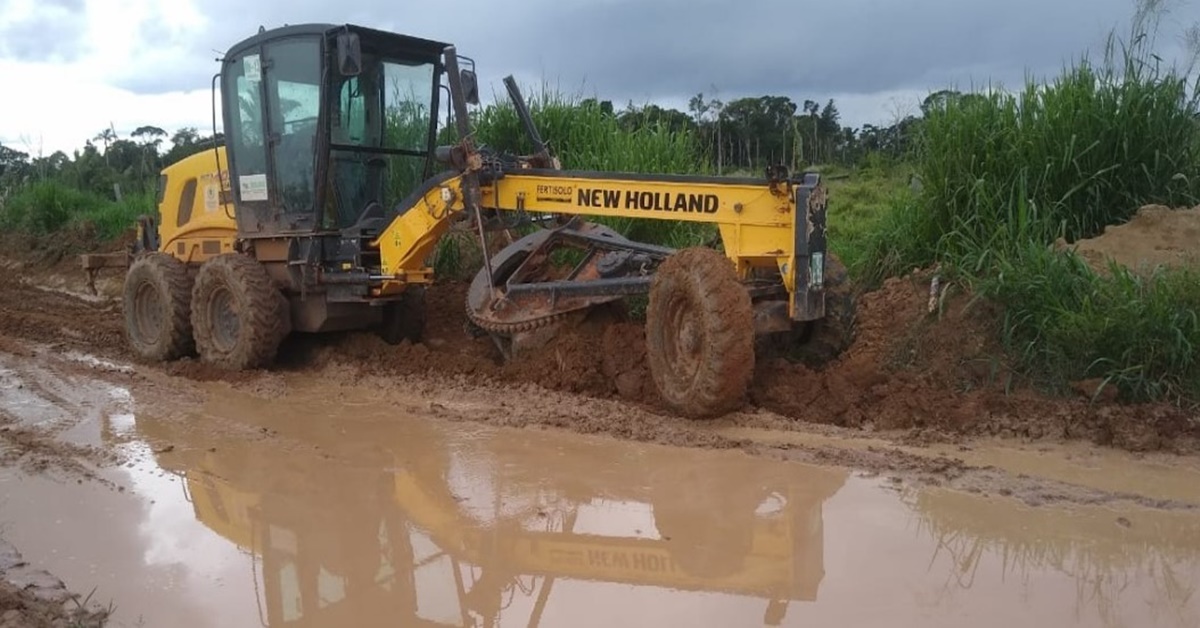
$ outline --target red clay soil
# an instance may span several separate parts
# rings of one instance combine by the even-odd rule
[[[936,312],[928,313],[929,273],[888,280],[880,290],[859,297],[857,342],[835,362],[818,372],[780,361],[760,365],[752,393],[753,403],[798,420],[883,429],[914,428],[950,433],[982,434],[1039,438],[1085,438],[1131,450],[1193,448],[1200,433],[1190,412],[1165,404],[1123,405],[1101,391],[1097,403],[1089,399],[1097,391],[1095,382],[1080,382],[1076,398],[1055,398],[1037,392],[1013,373],[996,341],[999,313],[995,307],[949,289]]]
[[[839,360],[818,371],[780,359],[758,363],[748,403],[798,421],[880,429],[932,430],[945,434],[983,434],[1036,438],[1083,438],[1132,450],[1192,449],[1200,433],[1187,412],[1166,404],[1123,405],[1106,398],[1093,403],[1083,395],[1072,398],[1053,398],[1033,391],[1011,373],[994,341],[996,312],[961,295],[949,294],[938,313],[927,313],[928,275],[891,279],[878,291],[860,296],[856,342]],[[665,412],[646,368],[644,327],[638,321],[584,327],[565,334],[540,354],[522,363],[501,365],[499,353],[486,338],[473,339],[465,333],[466,319],[462,307],[465,284],[441,284],[430,290],[430,327],[425,344],[389,346],[371,334],[348,334],[316,340],[294,339],[284,353],[296,367],[327,362],[347,362],[372,375],[409,374],[537,384],[550,389],[579,393],[598,398],[621,398],[647,409]],[[1090,396],[1094,389],[1081,388]]]
[[[989,434],[1035,438],[1082,438],[1131,450],[1196,450],[1200,431],[1194,415],[1165,404],[1126,405],[1107,399],[1093,403],[1086,397],[1055,398],[1036,393],[1012,376],[994,342],[997,313],[949,289],[938,314],[927,313],[929,275],[916,274],[890,280],[880,290],[859,296],[857,341],[839,360],[818,371],[782,360],[759,361],[749,395],[749,407],[771,410],[784,419],[759,414],[745,419],[779,429],[798,421],[877,429],[910,429],[922,434]],[[650,411],[664,410],[647,371],[644,327],[632,321],[587,325],[564,335],[538,355],[519,364],[503,364],[490,338],[470,336],[464,309],[466,283],[435,284],[428,292],[428,327],[424,343],[390,346],[369,331],[316,336],[295,334],[283,343],[276,369],[299,371],[329,363],[344,363],[368,375],[426,375],[434,380],[536,384],[549,389],[624,400]],[[119,301],[92,303],[66,293],[33,287],[44,268],[35,262],[11,267],[0,276],[0,338],[8,336],[73,347],[103,356],[132,360],[124,342]],[[164,365],[169,373],[201,380],[240,378],[188,359]],[[80,273],[73,264],[65,273]],[[1082,386],[1088,396],[1096,390]]]

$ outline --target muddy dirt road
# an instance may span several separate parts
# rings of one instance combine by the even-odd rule
[[[1200,462],[1158,454],[1139,456],[1073,445],[1030,447],[998,442],[909,448],[829,433],[718,426],[690,431],[708,447],[680,447],[565,431],[488,425],[480,415],[521,403],[528,393],[483,388],[393,385],[331,365],[315,373],[277,373],[235,382],[204,382],[30,343],[9,342],[0,358],[0,405],[3,409],[0,531],[29,560],[116,609],[109,626],[332,626],[437,625],[645,626],[684,625],[1090,626],[1193,626],[1200,622]],[[604,412],[614,403],[552,393],[528,421],[549,425],[576,412]],[[862,463],[861,468],[803,463],[815,456]]]
[[[89,298],[70,275],[9,272],[0,286],[0,537],[80,594],[116,607],[109,626],[592,625],[1134,626],[1200,626],[1200,464],[1174,414],[1158,408],[1096,408],[1072,401],[1047,407],[1028,397],[997,401],[991,392],[922,395],[922,381],[938,377],[937,347],[924,346],[909,357],[928,363],[925,374],[875,382],[870,396],[851,375],[869,362],[872,332],[836,375],[783,370],[756,388],[755,404],[718,422],[695,423],[661,414],[638,383],[635,358],[585,365],[561,349],[557,360],[519,369],[495,365],[485,341],[464,341],[459,319],[435,320],[428,345],[391,349],[362,334],[289,343],[279,368],[231,377],[186,361],[160,367],[133,363],[122,345],[114,283],[101,284],[102,298]],[[830,396],[806,407],[782,389],[808,377]],[[1117,429],[1149,412],[1151,430]],[[1104,434],[1130,452],[1093,444]],[[899,288],[874,307],[903,302]],[[599,342],[623,343],[620,326]],[[804,413],[827,414],[823,422],[797,421]],[[434,299],[454,299],[452,286]]]

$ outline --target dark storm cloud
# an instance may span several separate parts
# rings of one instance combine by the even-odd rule
[[[7,7],[0,5],[0,58],[37,62],[50,61],[74,61],[82,52],[82,37],[86,31],[83,0],[44,0],[35,6],[31,15],[9,22],[4,19]]]
[[[717,88],[724,99],[745,95],[775,94],[821,100],[835,94],[872,94],[895,90],[931,90],[953,85],[965,88],[991,80],[1014,86],[1030,71],[1038,77],[1053,73],[1090,47],[1095,57],[1109,28],[1124,29],[1133,8],[1132,0],[1013,0],[991,3],[956,0],[844,0],[838,3],[819,3],[808,0],[763,0],[744,2],[703,0],[529,0],[519,3],[459,0],[452,5],[363,0],[344,13],[332,8],[326,0],[261,3],[210,0],[197,4],[212,23],[191,47],[191,60],[169,72],[125,84],[139,92],[207,88],[214,52],[265,26],[312,21],[351,22],[451,41],[479,62],[486,96],[505,74],[560,83],[568,90],[584,89],[616,102],[679,99]],[[1176,14],[1175,23],[1196,19]]]
[[[542,37],[541,51],[559,53],[542,61],[561,76],[585,76],[600,89],[651,94],[687,94],[714,86],[728,93],[866,93],[909,88],[923,88],[957,79],[986,79],[990,73],[1019,78],[1025,67],[1039,73],[1058,67],[1066,58],[1097,42],[1102,30],[1124,18],[1128,0],[1012,0],[1002,3],[963,2],[959,0],[853,1],[820,4],[793,0],[769,0],[739,3],[706,1],[661,0],[657,2],[590,5],[576,9],[569,19],[540,12],[528,28]]]

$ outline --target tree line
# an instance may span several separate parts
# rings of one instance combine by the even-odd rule
[[[163,150],[164,141],[168,139],[168,133],[159,126],[146,125],[135,128],[127,137],[120,137],[112,127],[104,129],[86,141],[84,147],[69,155],[60,150],[46,156],[34,156],[10,146],[0,145],[0,200],[6,194],[32,182],[53,180],[81,190],[111,197],[119,193],[144,193],[153,191],[158,174],[164,166],[213,146],[213,135],[202,136],[193,126],[179,129],[169,136],[170,148]]]
[[[795,170],[814,165],[839,165],[851,167],[861,164],[870,155],[880,155],[894,160],[906,157],[921,117],[913,115],[903,115],[887,126],[865,124],[857,128],[843,125],[835,102],[832,98],[823,104],[808,99],[798,103],[787,97],[769,95],[739,98],[728,102],[699,93],[690,99],[687,113],[653,104],[637,107],[631,103],[617,115],[623,126],[630,129],[659,124],[678,130],[689,130],[699,137],[707,160],[719,174],[735,171],[757,171],[769,165],[784,164]],[[921,105],[924,110],[951,91],[932,95]]]
[[[851,167],[862,164],[869,155],[881,155],[890,159],[904,159],[922,115],[904,115],[888,126],[865,125],[855,128],[843,125],[834,99],[821,104],[810,99],[798,103],[785,96],[744,97],[725,102],[700,93],[691,98],[687,112],[652,104],[615,109],[611,101],[581,100],[580,107],[599,106],[604,114],[614,116],[623,129],[631,131],[653,127],[692,133],[702,148],[702,159],[717,173],[758,172],[768,165],[784,164],[795,170],[813,165],[833,164]],[[195,127],[185,127],[170,133],[154,125],[143,125],[121,138],[112,128],[102,129],[71,155],[59,150],[47,156],[36,156],[0,143],[0,197],[32,181],[53,180],[110,198],[121,191],[140,193],[151,192],[160,168],[212,146],[214,135],[201,135]],[[921,108],[923,112],[957,93],[940,91],[926,99]]]

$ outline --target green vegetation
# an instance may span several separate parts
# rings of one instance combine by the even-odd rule
[[[1196,125],[1197,99],[1189,95],[1186,79],[1128,57],[1123,66],[1094,68],[1084,60],[1049,84],[1029,83],[1018,96],[999,92],[949,97],[928,111],[918,142],[916,169],[923,186],[919,200],[920,211],[910,211],[899,203],[897,220],[908,221],[903,231],[915,237],[893,240],[895,248],[883,257],[874,275],[883,277],[913,265],[925,265],[937,258],[968,260],[972,270],[985,270],[995,256],[1004,256],[1029,241],[1049,242],[1060,236],[1070,241],[1099,234],[1105,225],[1123,223],[1144,203],[1176,205],[1194,202],[1200,190],[1200,128]]]
[[[829,193],[828,236],[830,249],[841,258],[853,275],[859,276],[871,259],[870,247],[877,234],[889,233],[883,223],[892,204],[909,189],[912,168],[905,163],[898,163],[874,153],[863,167],[850,171],[839,168],[821,168]]]
[[[1111,265],[1107,277],[1094,272],[1076,255],[1056,252],[1033,241],[1015,252],[999,258],[989,272],[973,278],[980,295],[1006,305],[1002,339],[1031,374],[1051,386],[1082,378],[1101,378],[1131,399],[1190,403],[1200,401],[1200,269],[1161,270],[1144,278],[1121,266]]]
[[[567,96],[543,87],[541,91],[524,95],[535,125],[565,169],[647,173],[671,173],[690,174],[707,172],[695,130],[685,127],[675,127],[662,120],[648,120],[639,125],[624,124],[610,106],[592,99]],[[530,154],[533,149],[510,101],[497,99],[497,103],[484,108],[474,119],[475,140],[482,146],[509,153]],[[709,241],[715,236],[715,226],[683,222],[642,219],[602,219],[603,223],[634,239],[682,247]]]
[[[1049,83],[1031,82],[1017,95],[994,91],[975,94],[939,93],[927,101],[913,164],[923,186],[917,194],[898,194],[866,239],[859,276],[870,282],[938,262],[980,294],[1005,305],[1004,340],[1030,375],[1051,385],[1096,376],[1118,386],[1129,398],[1200,402],[1200,324],[1195,311],[1200,301],[1200,283],[1192,271],[1171,270],[1144,279],[1119,268],[1110,276],[1099,276],[1069,252],[1052,252],[1049,247],[1058,237],[1070,242],[1102,233],[1104,226],[1128,220],[1142,204],[1195,205],[1200,197],[1200,84],[1188,84],[1188,71],[1162,67],[1155,56],[1150,23],[1159,2],[1142,2],[1129,45],[1112,40],[1101,65],[1080,60]]]
[[[0,229],[39,235],[49,234],[65,227],[91,228],[97,236],[106,240],[116,238],[129,229],[139,215],[152,214],[156,211],[150,193],[139,193],[126,196],[120,202],[112,201],[94,193],[77,189],[56,180],[46,180],[33,183],[5,200],[0,209]]]
[[[101,238],[114,238],[131,228],[138,215],[156,213],[154,198],[159,170],[166,164],[212,146],[211,139],[200,137],[193,128],[180,129],[171,137],[172,147],[166,151],[160,151],[166,132],[156,127],[144,126],[133,131],[128,138],[120,138],[110,128],[100,132],[71,157],[60,151],[45,157],[31,157],[26,153],[0,145],[0,230],[43,235],[65,228],[86,228]]]

